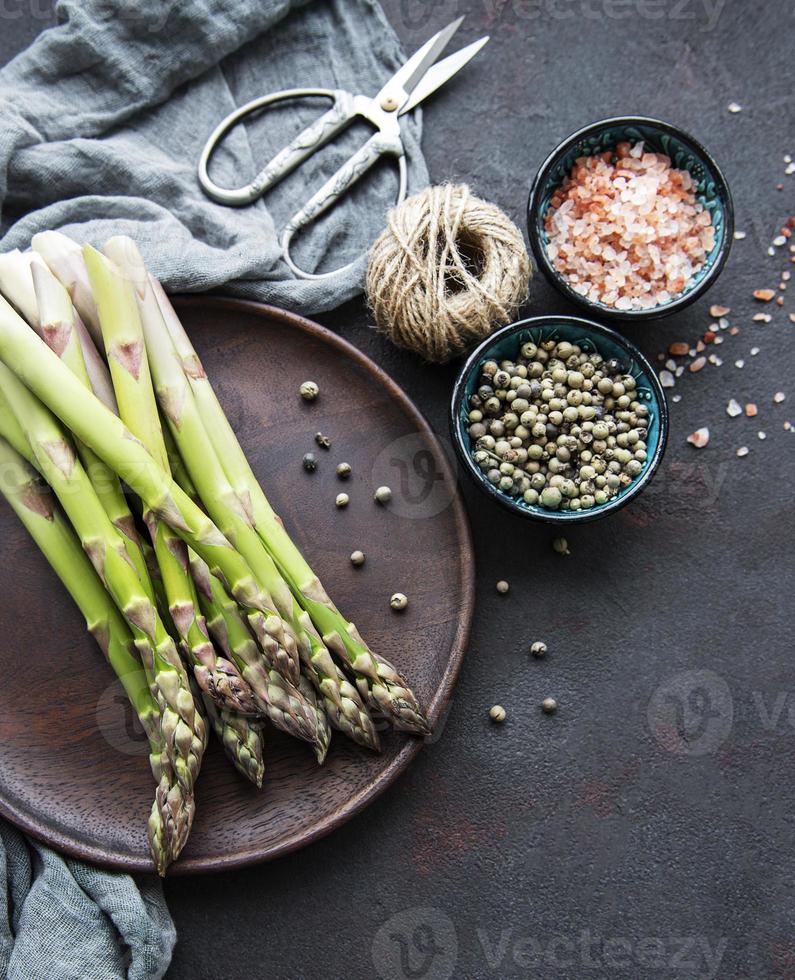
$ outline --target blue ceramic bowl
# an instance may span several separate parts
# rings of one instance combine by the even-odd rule
[[[668,436],[668,408],[663,390],[651,365],[634,345],[608,327],[581,318],[562,316],[544,316],[527,319],[504,327],[490,336],[469,356],[455,383],[451,406],[451,433],[455,447],[463,466],[486,495],[508,509],[527,518],[558,524],[582,523],[596,519],[621,508],[638,495],[649,482],[661,462]],[[569,341],[587,350],[599,352],[605,359],[618,358],[637,381],[637,394],[649,406],[650,420],[646,442],[648,455],[641,472],[632,483],[607,502],[587,510],[573,511],[552,511],[537,505],[529,505],[521,498],[510,497],[491,484],[473,459],[474,445],[468,431],[469,398],[478,389],[481,365],[488,359],[500,360],[515,359],[522,343],[531,340],[536,344],[549,339]]]
[[[603,318],[643,321],[668,315],[688,305],[705,292],[717,278],[728,256],[733,238],[734,221],[732,200],[727,183],[717,164],[705,148],[689,134],[666,122],[640,116],[628,116],[601,120],[578,131],[562,142],[541,166],[531,188],[528,206],[528,226],[529,238],[537,263],[548,279],[574,303]],[[711,213],[715,236],[715,244],[704,265],[684,292],[669,302],[646,310],[621,311],[583,297],[572,288],[555,269],[547,254],[548,237],[544,229],[544,221],[552,194],[570,172],[577,158],[602,153],[623,141],[635,143],[641,140],[653,151],[669,156],[674,167],[688,170],[696,181],[696,197]]]

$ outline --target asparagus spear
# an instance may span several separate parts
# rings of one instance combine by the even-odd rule
[[[95,300],[84,264],[81,246],[60,232],[54,231],[45,231],[34,236],[31,242],[32,248],[42,259],[67,290],[78,313],[85,324],[97,348],[101,350],[103,346],[102,334]]]
[[[135,243],[127,238],[118,237],[106,243],[105,250],[136,289],[128,284],[129,293],[137,296],[146,349],[159,403],[179,453],[207,511],[220,530],[232,541],[272,600],[287,626],[282,646],[277,651],[273,666],[294,684],[298,681],[300,666],[296,640],[289,623],[292,597],[269,554],[248,521],[243,503],[229,484],[222,466],[206,436],[188,385],[174,354],[172,344]]]
[[[139,651],[152,679],[154,693],[161,712],[161,733],[168,763],[185,791],[191,791],[200,766],[205,734],[203,720],[197,716],[185,673],[172,639],[165,629],[154,604],[128,558],[123,539],[108,517],[69,440],[52,414],[4,363],[0,363],[0,385],[13,412],[27,439],[39,469],[60,501],[93,565],[131,628]],[[53,355],[58,366],[81,394],[94,398]],[[28,330],[31,340],[42,343]],[[42,352],[51,352],[42,344]]]
[[[264,768],[262,736],[257,722],[235,713],[218,707],[209,695],[202,693],[202,699],[209,721],[227,756],[238,771],[258,788],[262,787]]]
[[[132,633],[109,596],[50,492],[40,481],[36,472],[4,441],[0,438],[0,489],[76,603],[86,621],[87,628],[97,642],[123,686],[150,743],[150,761],[158,786],[148,825],[149,846],[158,871],[162,875],[168,864],[177,857],[188,837],[195,809],[192,795],[185,792],[163,760],[158,706],[149,690],[147,678],[139,660],[134,654]]]
[[[66,290],[40,260],[32,263],[31,270],[39,321],[39,333],[48,345],[86,388],[92,389],[75,324],[74,310]],[[147,567],[142,554],[138,532],[118,477],[89,447],[77,440],[76,447],[84,467],[108,516],[124,538],[126,550],[147,593],[153,598]]]
[[[169,463],[150,377],[136,301],[131,285],[121,277],[111,262],[94,249],[84,248],[85,263],[97,305],[97,311],[121,418],[165,472],[169,474]],[[207,631],[188,569],[187,545],[148,508],[144,513],[168,600],[169,610],[200,687],[210,695],[219,707],[254,714],[256,710],[250,689],[233,663],[218,657]]]
[[[199,556],[191,554],[191,568],[202,608],[209,629],[216,642],[230,659],[234,660],[249,683],[261,712],[278,728],[313,745],[320,762],[324,759],[327,742],[324,738],[324,725],[318,719],[314,700],[309,700],[263,660],[258,647],[235,601],[231,598],[217,579],[210,575],[208,568]]]
[[[134,242],[126,238],[116,238],[105,245],[105,251],[116,259],[123,271],[136,285],[150,366],[157,386],[157,397],[166,416],[178,452],[187,464],[191,480],[216,523],[235,543],[272,596],[282,616],[289,624],[296,639],[296,649],[335,726],[362,744],[378,749],[378,739],[374,727],[358,693],[334,663],[321,639],[289,589],[261,538],[251,526],[248,506],[249,494],[237,494],[229,484],[220,454],[214,454],[186,377],[181,368],[141,256]]]
[[[154,277],[150,278],[165,321],[193,393],[207,434],[237,494],[245,503],[256,530],[270,551],[301,607],[308,612],[322,637],[323,643],[337,655],[353,674],[362,696],[391,719],[396,727],[422,734],[429,733],[428,723],[407,683],[390,663],[370,650],[352,623],[347,622],[328,596],[320,581],[291,539],[266,498],[220,405],[198,357],[166,295]]]
[[[23,253],[15,250],[0,256],[0,291],[37,333],[52,347],[40,322],[38,304],[34,289],[32,271],[34,267],[47,268],[40,256],[33,252]],[[107,367],[80,317],[72,307],[74,326],[82,351],[85,367],[93,390],[104,404],[113,411],[117,410],[109,373]]]

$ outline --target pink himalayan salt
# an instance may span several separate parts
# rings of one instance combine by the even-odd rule
[[[549,237],[547,253],[554,266],[572,288],[587,299],[621,310],[642,310],[671,302],[691,284],[694,275],[701,269],[715,242],[710,213],[695,199],[695,184],[689,172],[672,168],[669,157],[643,150],[643,141],[633,146],[623,141],[613,151],[577,159],[571,173],[553,195],[545,217],[545,229]]]

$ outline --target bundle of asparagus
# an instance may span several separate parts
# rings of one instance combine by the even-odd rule
[[[33,252],[0,255],[0,490],[68,589],[128,695],[151,746],[150,760],[157,787],[148,827],[149,845],[161,875],[185,846],[195,811],[194,790],[210,730],[216,734],[236,769],[261,787],[266,721],[311,745],[319,762],[324,761],[333,727],[369,749],[380,749],[373,714],[386,717],[397,728],[422,735],[430,730],[416,698],[395,667],[372,651],[332,601],[273,510],[252,471],[184,329],[160,284],[147,271],[136,245],[128,238],[113,238],[101,252],[51,231],[33,238]]]

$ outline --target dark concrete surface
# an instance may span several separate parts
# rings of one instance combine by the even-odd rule
[[[664,469],[643,498],[611,519],[570,532],[571,557],[553,554],[549,530],[519,523],[464,485],[478,556],[478,606],[470,649],[443,732],[392,790],[336,834],[278,863],[214,877],[169,880],[165,887],[181,938],[168,976],[174,980],[337,978],[721,978],[795,977],[793,801],[795,778],[795,674],[792,663],[792,519],[795,435],[782,427],[795,413],[793,384],[795,283],[770,325],[752,324],[752,289],[776,285],[790,255],[767,256],[769,242],[793,208],[794,176],[784,176],[783,155],[795,152],[793,135],[792,2],[725,0],[446,0],[386,0],[385,8],[408,46],[464,11],[469,15],[461,33],[466,41],[490,31],[493,41],[465,74],[427,109],[424,146],[434,180],[464,179],[520,221],[534,170],[559,139],[591,120],[628,111],[660,116],[688,128],[710,148],[728,175],[745,241],[737,242],[719,285],[695,307],[659,324],[631,329],[632,336],[652,358],[672,340],[695,339],[709,324],[709,303],[726,303],[742,332],[718,349],[725,362],[681,381]],[[454,368],[424,367],[371,332],[361,302],[322,318],[393,374],[443,435]],[[8,0],[0,34],[0,57],[9,57],[50,21],[34,0]],[[534,282],[527,313],[571,312],[544,281]],[[727,418],[729,397],[760,404],[756,420]],[[712,430],[711,445],[700,453],[685,442],[688,433],[704,424]],[[487,709],[496,701],[507,707],[508,719],[500,729],[489,725]],[[529,660],[527,645],[540,637],[550,645],[546,661]],[[559,699],[558,715],[544,716],[537,705],[548,694]],[[512,584],[507,598],[494,592],[499,577]],[[780,407],[771,403],[777,389],[789,397]],[[741,443],[752,449],[745,460],[734,457]],[[726,111],[732,99],[744,106],[738,115]]]

